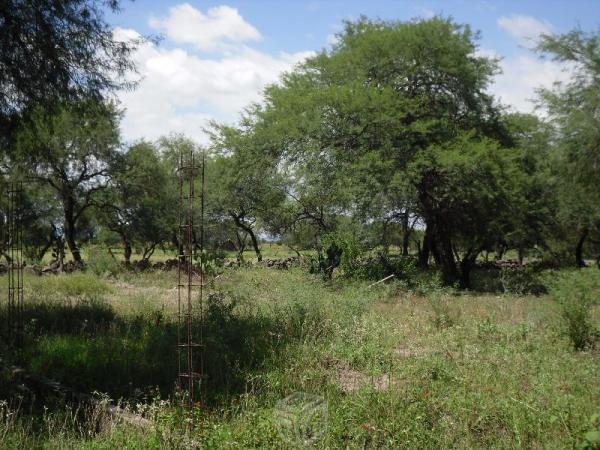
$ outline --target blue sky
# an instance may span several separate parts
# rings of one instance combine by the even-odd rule
[[[323,0],[291,1],[157,1],[123,2],[121,14],[108,14],[108,20],[115,28],[116,34],[124,38],[142,34],[163,36],[159,45],[147,44],[136,54],[141,80],[137,91],[120,94],[120,98],[127,111],[122,127],[125,139],[154,138],[170,132],[183,132],[201,142],[206,141],[202,128],[210,118],[233,123],[245,104],[260,99],[260,93],[265,84],[275,82],[281,73],[315,52],[329,47],[344,20],[354,20],[362,14],[374,18],[404,20],[442,14],[481,31],[481,53],[501,57],[504,74],[497,77],[491,91],[515,110],[531,111],[534,89],[569,77],[556,63],[540,60],[530,49],[532,40],[542,32],[563,33],[577,26],[589,30],[600,28],[600,0],[560,1],[556,0],[532,1],[457,0],[453,1],[327,1]]]

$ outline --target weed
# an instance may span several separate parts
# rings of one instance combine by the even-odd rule
[[[456,318],[449,306],[447,301],[441,293],[438,292],[432,293],[428,299],[430,305],[433,313],[432,320],[436,329],[441,330],[451,327],[456,323]]]
[[[87,268],[93,272],[96,276],[103,277],[111,276],[113,277],[117,276],[122,270],[122,265],[109,252],[98,246],[89,246],[88,251]]]
[[[551,288],[551,295],[560,304],[566,332],[576,350],[581,350],[593,345],[599,336],[599,331],[594,325],[591,320],[592,309],[598,304],[600,297],[600,272],[595,269],[587,269],[560,275],[555,281]]]

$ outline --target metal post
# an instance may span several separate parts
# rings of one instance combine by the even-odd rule
[[[203,303],[203,289],[204,279],[202,265],[204,239],[203,237],[204,193],[204,159],[200,166],[196,165],[195,153],[191,149],[187,155],[180,151],[178,172],[179,180],[178,267],[178,344],[178,369],[179,387],[187,392],[184,398],[185,406],[191,411],[193,407],[201,397],[196,391],[196,382],[203,379],[203,346],[202,339]],[[197,276],[193,263],[196,252],[196,242],[194,218],[197,198],[195,194],[195,182],[199,171],[201,175],[200,235],[199,239],[200,261],[200,272]],[[194,304],[195,287],[199,288],[198,304]],[[198,325],[200,329],[198,336],[194,336],[194,329]]]
[[[5,238],[6,252],[8,263],[7,277],[8,281],[7,324],[7,342],[20,352],[23,346],[23,314],[24,300],[23,277],[23,266],[24,268],[22,245],[23,245],[22,212],[21,205],[23,190],[22,182],[9,182],[7,193],[6,230]]]

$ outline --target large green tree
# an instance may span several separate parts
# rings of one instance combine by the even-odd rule
[[[52,190],[61,206],[63,214],[64,236],[74,260],[80,262],[81,256],[77,241],[78,226],[86,219],[85,213],[96,203],[99,193],[107,187],[111,176],[110,168],[119,154],[118,150],[120,145],[118,125],[120,114],[113,105],[90,100],[78,103],[62,105],[49,112],[43,108],[37,108],[32,114],[29,123],[19,131],[15,153],[15,160],[21,161],[21,170],[38,183],[42,183]]]
[[[258,234],[264,226],[273,220],[285,198],[286,188],[285,179],[277,169],[277,160],[270,155],[252,133],[231,127],[213,124],[212,135],[212,147],[216,153],[212,162],[212,167],[207,178],[209,184],[208,195],[213,217],[219,217],[220,221],[231,220],[237,229],[236,240],[243,248],[243,240],[248,236],[259,262],[262,260]]]
[[[554,158],[554,174],[558,190],[559,214],[564,224],[578,234],[574,253],[578,266],[584,266],[583,249],[585,242],[592,236],[599,240],[600,228],[600,191],[599,186],[600,176],[600,32],[587,33],[578,29],[562,35],[543,35],[536,49],[541,52],[566,65],[571,72],[569,82],[556,84],[552,89],[544,89],[540,91],[540,97],[556,130],[556,142]]]
[[[499,201],[507,202],[508,189],[493,198],[486,197],[492,186],[504,186],[503,165],[513,165],[502,146],[510,144],[509,136],[502,124],[500,111],[487,91],[491,78],[498,70],[496,62],[477,53],[477,34],[452,20],[437,17],[429,20],[406,22],[387,22],[364,19],[349,23],[338,37],[340,42],[330,51],[323,51],[283,77],[280,83],[266,89],[264,106],[249,110],[255,138],[263,143],[264,152],[276,152],[281,160],[280,167],[289,168],[294,184],[288,195],[300,205],[312,207],[304,214],[311,220],[330,217],[361,217],[364,224],[385,220],[403,222],[420,218],[427,228],[427,245],[440,265],[448,283],[469,279],[460,272],[470,267],[464,260],[472,261],[480,249],[505,229],[498,221],[488,227],[486,212],[492,212]],[[469,229],[482,235],[452,232],[473,225],[474,213],[466,207],[448,211],[448,201],[429,202],[431,192],[460,187],[470,200],[481,205],[478,218],[485,222]],[[449,182],[447,170],[424,170],[423,161],[444,163],[448,167],[456,166],[476,176],[481,189],[468,189],[472,180],[453,171]],[[482,152],[495,159],[497,167],[480,168]],[[449,229],[445,226],[448,220],[454,225]]]
[[[119,235],[123,243],[125,263],[129,265],[134,242],[143,248],[142,259],[147,260],[152,254],[156,246],[170,240],[173,226],[176,221],[178,200],[175,179],[170,173],[168,165],[163,159],[156,146],[149,142],[141,141],[130,146],[124,155],[115,160],[116,165],[112,169],[112,180],[110,186],[104,192],[97,208],[102,224]]]

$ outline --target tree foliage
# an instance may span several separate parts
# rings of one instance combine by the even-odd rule
[[[100,103],[92,100],[80,103],[59,106],[53,113],[40,107],[33,112],[29,124],[19,131],[13,159],[28,177],[51,188],[63,210],[65,239],[75,261],[81,261],[81,256],[77,241],[78,226],[86,219],[85,212],[94,205],[101,191],[107,187],[111,174],[110,169],[118,155],[118,150],[120,143],[118,124],[120,114],[113,105]]]

